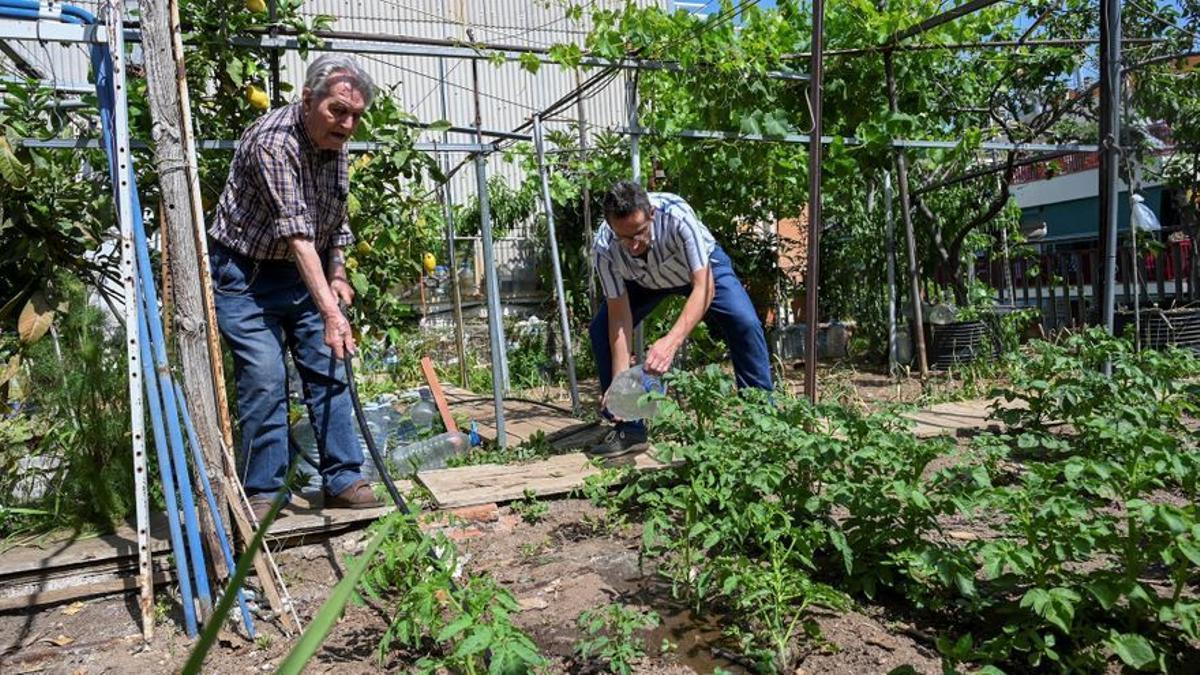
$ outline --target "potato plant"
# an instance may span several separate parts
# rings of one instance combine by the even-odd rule
[[[614,478],[628,482],[606,500],[611,511],[644,521],[643,552],[697,610],[719,613],[734,643],[764,671],[787,672],[794,668],[804,639],[818,636],[810,607],[844,608],[849,597],[904,599],[914,614],[945,627],[937,642],[949,668],[961,663],[977,666],[1093,671],[1112,661],[1137,669],[1178,670],[1200,637],[1200,607],[1193,584],[1200,557],[1200,531],[1195,502],[1200,450],[1188,423],[1196,419],[1198,360],[1182,352],[1135,352],[1128,342],[1089,332],[1055,344],[1038,344],[1012,362],[1008,404],[995,413],[1010,425],[1006,434],[985,434],[958,450],[949,439],[917,440],[897,417],[887,414],[865,416],[833,406],[816,407],[784,395],[734,391],[730,380],[714,368],[696,375],[676,375],[651,433],[665,460],[682,460],[663,472]],[[950,537],[945,523],[964,521],[977,525],[983,536]],[[1101,371],[1111,362],[1111,378]]]

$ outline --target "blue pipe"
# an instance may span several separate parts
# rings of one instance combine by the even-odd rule
[[[211,612],[212,602],[195,503],[188,474],[188,469],[179,422],[178,406],[172,385],[156,292],[142,217],[142,212],[131,155],[127,169],[136,260],[138,274],[153,353],[153,359],[166,416],[167,437],[182,505],[195,582],[196,594],[205,617]],[[108,48],[96,46],[91,52],[95,70],[98,105],[101,112],[102,134],[109,158],[110,172],[116,198],[122,188],[115,144],[115,96],[111,75],[111,62]]]
[[[192,456],[202,483],[208,507],[213,514],[219,542],[227,566],[232,571],[236,566],[217,503],[208,477],[200,443],[187,407],[182,388],[175,382],[175,390],[188,440],[192,450]],[[244,626],[250,639],[255,639],[254,623],[245,600],[243,590],[239,586],[236,591]],[[227,588],[225,592],[232,590]]]
[[[167,449],[163,426],[161,400],[152,362],[145,310],[139,302],[137,315],[144,383],[153,432],[158,466],[163,488],[171,542],[177,568],[186,630],[189,637],[196,637],[197,627],[187,556],[179,521],[179,514],[170,459]]]

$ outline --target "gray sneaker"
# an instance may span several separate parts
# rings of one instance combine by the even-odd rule
[[[645,431],[617,429],[613,428],[605,437],[603,441],[591,447],[587,454],[594,457],[605,458],[616,457],[630,453],[644,451],[649,448]]]

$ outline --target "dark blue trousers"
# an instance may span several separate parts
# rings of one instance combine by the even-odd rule
[[[324,342],[324,322],[294,262],[253,261],[213,242],[210,257],[218,324],[234,359],[241,438],[239,469],[247,495],[272,496],[285,487],[284,481],[291,457],[288,435],[288,386],[285,354],[290,350],[302,381],[304,397],[320,453],[320,470],[328,494],[337,494],[362,478],[360,468],[365,458],[354,426],[354,415],[344,366]]]
[[[773,387],[770,359],[763,329],[749,297],[736,275],[728,255],[717,245],[710,259],[714,282],[714,298],[703,320],[711,331],[724,340],[730,351],[738,388],[753,387],[771,391]],[[590,325],[590,337],[595,357],[602,392],[607,390],[612,380],[612,355],[608,332],[608,307],[603,303]],[[636,327],[667,297],[673,295],[688,296],[692,290],[691,285],[668,289],[646,289],[633,282],[626,280],[633,322]],[[624,424],[640,427],[642,422]]]

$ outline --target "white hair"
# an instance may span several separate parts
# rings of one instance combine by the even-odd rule
[[[327,97],[331,79],[336,75],[347,78],[352,86],[363,95],[365,104],[369,105],[375,96],[375,86],[371,77],[351,55],[336,53],[326,53],[316,58],[308,67],[304,87],[310,90],[318,100]]]

